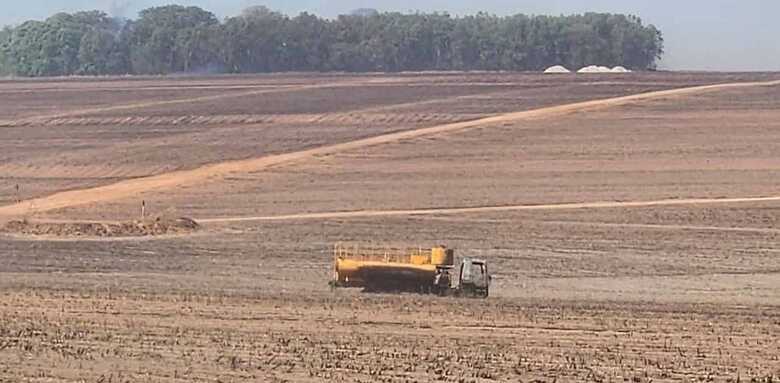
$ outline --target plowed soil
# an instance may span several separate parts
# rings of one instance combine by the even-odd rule
[[[0,82],[0,220],[27,220],[26,229],[0,235],[0,381],[124,382],[129,381],[425,382],[608,381],[772,381],[780,378],[780,149],[780,75],[660,73],[594,76],[472,73],[388,75],[297,75],[53,80]],[[487,258],[494,278],[489,300],[367,294],[351,290],[330,291],[332,244],[341,241],[454,247],[457,255]],[[102,235],[104,227],[136,220],[143,200],[150,215],[195,217],[202,227],[160,236]]]

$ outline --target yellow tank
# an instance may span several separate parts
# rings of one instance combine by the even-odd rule
[[[448,249],[442,246],[432,248],[431,253],[431,263],[435,265],[446,266],[450,266],[454,265],[454,252],[452,249]]]
[[[334,285],[342,287],[359,287],[382,290],[406,290],[431,288],[436,277],[438,266],[452,266],[454,262],[454,251],[441,246],[430,249],[399,249],[335,245],[334,250]]]

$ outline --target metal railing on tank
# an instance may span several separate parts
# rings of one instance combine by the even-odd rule
[[[338,243],[334,245],[334,259],[346,259],[358,261],[367,261],[393,263],[406,263],[429,264],[432,258],[432,250],[420,247],[414,248],[405,248],[385,246],[386,247],[378,247],[367,245]]]

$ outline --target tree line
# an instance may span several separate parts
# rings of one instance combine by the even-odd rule
[[[380,13],[367,8],[329,20],[306,13],[291,17],[260,6],[247,8],[239,15],[221,21],[212,13],[197,7],[171,5],[142,10],[135,21],[113,18],[100,11],[57,14],[43,21],[30,21],[0,30],[0,74],[22,76],[157,74],[204,72],[215,73],[254,73],[288,71],[316,71],[379,72],[438,70],[540,70],[553,65],[562,65],[575,69],[588,65],[621,66],[636,70],[652,70],[663,53],[662,32],[652,25],[646,25],[636,16],[602,13],[562,16],[536,16],[518,15],[502,17],[484,13],[460,17],[439,13]]]

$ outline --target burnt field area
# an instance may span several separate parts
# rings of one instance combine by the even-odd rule
[[[388,133],[475,119],[493,115],[569,103],[680,87],[739,81],[758,81],[772,78],[770,74],[644,74],[592,76],[546,76],[531,74],[453,74],[434,75],[296,76],[283,75],[202,78],[81,81],[11,81],[0,84],[0,170],[0,203],[13,202],[16,197],[15,185],[21,185],[20,198],[25,200],[64,190],[98,186],[128,179],[193,168],[207,164],[288,152]]]
[[[620,75],[542,75],[516,73],[412,73],[395,75],[290,75],[0,81],[0,223],[15,222],[0,234],[0,381],[117,382],[263,381],[292,382],[740,381],[775,382],[780,376],[780,90],[777,74],[639,73]],[[494,280],[487,300],[400,294],[367,294],[355,289],[331,290],[333,244],[340,242],[452,247],[457,256],[487,259]],[[198,229],[162,231],[157,235],[89,235],[124,225],[137,225],[142,200],[148,217],[193,218]],[[59,228],[88,228],[77,236]],[[753,84],[686,89],[710,84]]]

